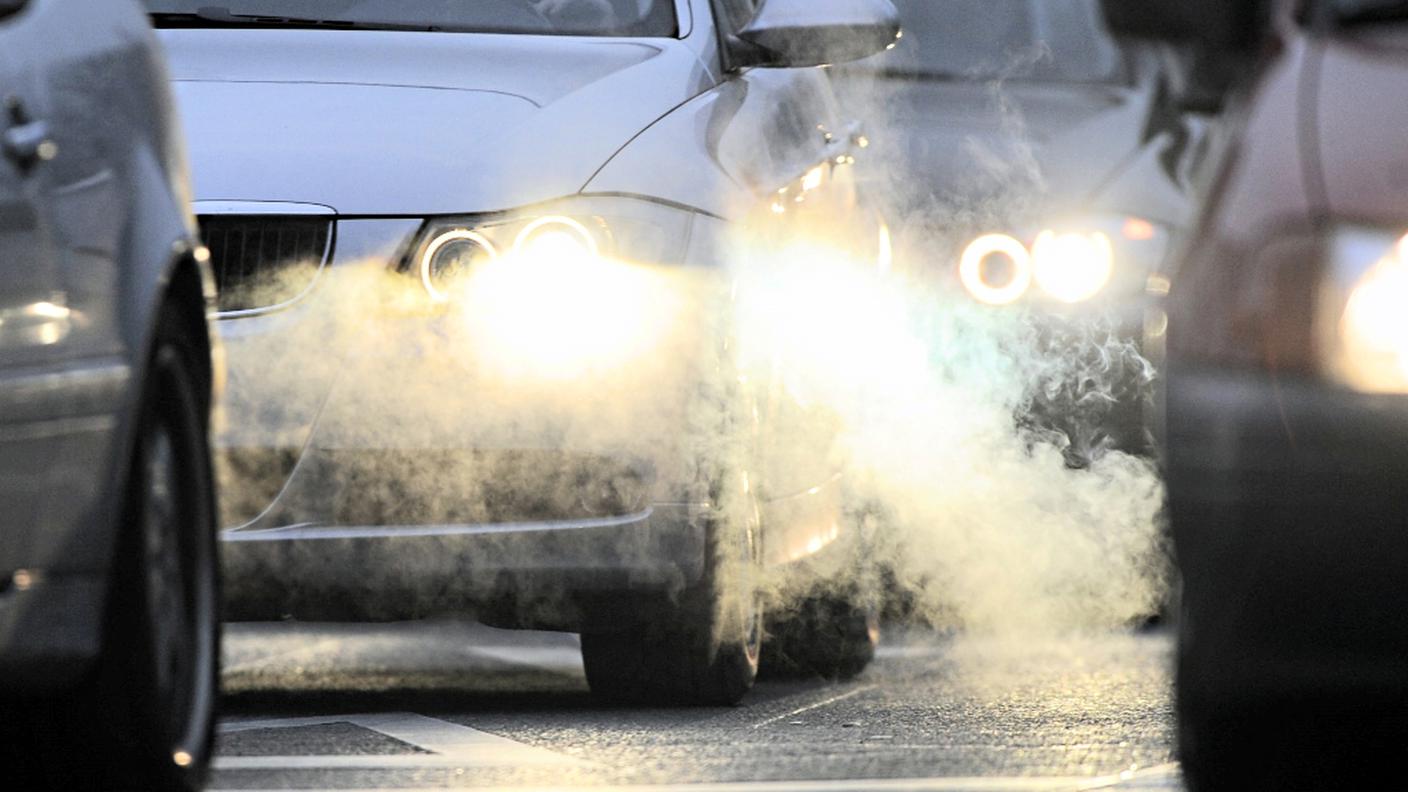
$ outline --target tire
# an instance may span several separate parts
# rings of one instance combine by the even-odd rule
[[[763,656],[764,676],[781,678],[816,677],[834,680],[850,679],[861,673],[874,658],[880,635],[880,605],[877,595],[865,595],[855,586],[847,585],[841,591],[817,592],[803,599],[787,616],[770,620]]]
[[[177,791],[197,790],[204,784],[214,744],[214,710],[218,687],[219,634],[215,499],[208,449],[208,411],[194,345],[172,307],[163,308],[144,386],[107,600],[101,649],[93,671],[77,689],[35,707],[15,753],[27,757],[25,774],[36,788]]]
[[[740,511],[728,509],[712,518],[705,573],[702,582],[684,591],[677,600],[646,610],[621,631],[584,632],[580,638],[587,680],[594,695],[620,703],[679,706],[737,704],[752,687],[758,673],[763,630],[763,610],[758,585],[761,569],[761,543],[756,506],[749,501]]]

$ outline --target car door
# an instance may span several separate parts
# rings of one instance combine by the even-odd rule
[[[40,116],[38,87],[24,78],[15,54],[19,47],[16,39],[23,35],[19,22],[20,15],[42,0],[29,0],[23,5],[0,3],[0,372],[0,383],[19,375],[18,369],[39,363],[50,355],[55,341],[53,298],[58,287],[57,272],[58,260],[44,196],[47,176],[44,160],[54,154],[44,121]],[[15,409],[0,409],[0,421],[18,419]]]
[[[122,417],[127,409],[131,368],[117,322],[123,303],[121,249],[136,227],[130,223],[137,206],[129,153],[138,147],[140,125],[150,123],[152,107],[139,101],[149,83],[141,77],[142,42],[129,36],[136,6],[106,2],[95,8],[80,0],[0,0],[0,78],[0,506],[7,520],[28,527],[26,557],[64,557],[67,563],[85,564],[80,554],[51,546],[63,527],[89,522],[104,499]]]
[[[40,506],[54,460],[53,446],[44,439],[43,423],[49,416],[42,394],[47,382],[44,363],[52,359],[62,326],[55,323],[61,308],[55,302],[58,263],[45,196],[45,156],[53,153],[44,146],[48,136],[37,113],[39,98],[35,86],[21,77],[22,69],[16,57],[17,38],[23,35],[20,19],[46,0],[0,3],[0,565],[23,557],[27,540],[20,528],[41,523]]]

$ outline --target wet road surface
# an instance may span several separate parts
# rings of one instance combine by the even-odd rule
[[[232,624],[226,634],[225,702],[212,789],[389,789],[629,786],[637,790],[688,783],[696,791],[775,792],[782,790],[939,790],[1182,789],[1173,759],[1169,668],[1172,640],[1165,634],[1114,634],[1062,639],[951,638],[925,632],[891,633],[871,669],[846,683],[765,681],[735,708],[651,709],[605,707],[588,694],[574,635],[506,632],[466,623],[427,622],[390,625]]]

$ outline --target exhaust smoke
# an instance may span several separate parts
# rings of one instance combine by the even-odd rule
[[[921,619],[937,626],[1000,634],[1102,629],[1129,624],[1158,610],[1166,586],[1160,524],[1163,490],[1153,463],[1116,449],[1101,428],[1114,409],[1144,396],[1156,373],[1114,321],[1100,315],[1057,321],[1017,305],[981,305],[943,276],[957,265],[955,242],[974,229],[993,229],[1038,203],[1045,181],[1026,145],[1019,111],[994,87],[996,111],[1011,119],[1000,144],[970,140],[973,160],[987,163],[982,201],[916,184],[898,167],[865,188],[910,209],[892,212],[893,265],[881,266],[803,230],[782,241],[740,233],[728,250],[731,328],[718,325],[719,279],[623,263],[614,296],[657,289],[669,299],[638,296],[650,328],[632,333],[616,313],[594,327],[630,359],[592,366],[574,348],[594,313],[583,311],[571,323],[535,322],[525,311],[551,310],[562,295],[539,302],[526,289],[553,290],[554,282],[518,283],[512,270],[484,271],[481,291],[433,309],[418,280],[374,262],[334,267],[287,329],[231,343],[230,431],[221,465],[226,525],[282,519],[268,505],[288,510],[286,522],[314,514],[337,521],[404,525],[547,520],[563,513],[612,516],[658,501],[701,504],[716,494],[718,472],[743,469],[749,406],[738,404],[740,378],[774,386],[808,416],[773,439],[779,456],[830,454],[845,462],[848,495],[871,523],[870,551]],[[446,564],[423,546],[395,559],[396,574],[368,576],[350,596],[374,601],[400,578]],[[281,491],[285,477],[300,465],[319,469],[300,492]],[[493,321],[519,334],[520,348],[485,342]],[[533,349],[573,353],[570,361],[551,359],[552,376],[533,364]],[[385,614],[432,614],[455,600],[431,600]],[[792,608],[787,583],[779,581],[771,606]],[[504,312],[509,299],[493,288],[524,298],[521,309]],[[872,119],[867,129],[877,142],[888,138]],[[291,579],[275,597],[295,594],[299,582]],[[299,566],[318,568],[315,546]]]

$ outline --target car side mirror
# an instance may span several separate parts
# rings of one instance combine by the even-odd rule
[[[1101,0],[1108,27],[1115,37],[1170,44],[1183,51],[1189,63],[1183,92],[1175,100],[1181,109],[1207,113],[1218,113],[1225,97],[1240,75],[1246,73],[1246,62],[1255,56],[1268,27],[1265,15],[1270,9],[1270,0]]]
[[[806,67],[848,62],[873,55],[893,45],[900,34],[899,14],[890,0],[764,0],[758,14],[737,34],[732,53],[737,66]]]

